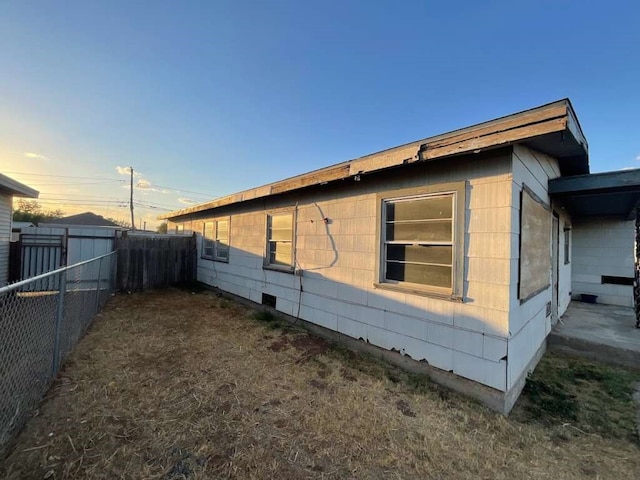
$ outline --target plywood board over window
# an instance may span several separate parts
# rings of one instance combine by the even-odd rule
[[[519,299],[524,302],[550,286],[551,260],[551,209],[527,187],[523,186],[521,194],[520,229],[520,268]]]

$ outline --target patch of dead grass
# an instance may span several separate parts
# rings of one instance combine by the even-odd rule
[[[639,478],[640,456],[636,445],[624,438],[609,438],[556,425],[527,424],[495,414],[473,402],[361,354],[334,347],[303,332],[275,330],[251,317],[249,309],[206,292],[193,295],[177,289],[160,292],[118,296],[112,299],[70,357],[36,416],[29,421],[0,470],[5,478],[105,479],[118,478],[191,479],[218,478],[360,478],[517,479]]]

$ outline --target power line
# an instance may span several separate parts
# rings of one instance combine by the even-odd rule
[[[40,192],[40,196],[61,196],[70,197],[95,198],[100,198],[109,199],[115,197],[112,195],[90,195],[80,194],[66,193],[44,192]]]
[[[142,207],[154,209],[167,211],[171,211],[173,209],[153,205],[149,204],[145,204],[138,202],[134,202],[134,204],[140,207]]]
[[[46,200],[38,201],[39,204],[72,204],[76,205],[93,204],[93,205],[98,204],[110,205],[111,204],[123,204],[127,202],[119,200],[105,201],[83,201],[75,199],[69,200],[50,200],[44,199]]]
[[[10,174],[14,174],[30,176],[61,178],[85,179],[94,180],[98,179],[102,180],[123,181],[122,179],[118,178],[103,178],[92,176],[94,177],[74,176],[56,175],[46,174],[30,173],[24,172],[6,171],[3,173]]]
[[[175,206],[173,205],[169,205],[150,200],[151,201],[147,201],[143,199],[140,199],[135,201],[148,204],[165,208],[175,208]]]
[[[101,182],[116,182],[125,183],[126,180],[119,178],[106,178],[96,177],[74,176],[60,175],[42,174],[11,171],[5,171],[6,174],[12,174],[30,176],[52,178],[62,178],[88,180],[98,180]],[[159,185],[150,183],[149,186],[173,191],[181,193],[186,193],[203,196],[204,197],[210,198],[212,194],[208,193],[198,192],[184,189]],[[71,182],[67,183],[63,182],[51,184],[38,183],[38,180],[31,180],[30,183],[36,183],[39,185],[59,185],[66,184],[70,185],[81,184],[95,184],[97,183]],[[136,187],[143,190],[145,188]]]
[[[104,185],[112,183],[115,180],[107,180],[99,182],[65,182],[47,183],[43,183],[36,181],[29,181],[29,183],[33,185],[44,186],[50,186],[73,185]],[[123,180],[117,180],[117,182],[122,183],[126,182]]]
[[[87,200],[79,199],[68,199],[62,198],[60,199],[39,199],[38,202],[53,203],[80,203],[78,204],[87,203],[115,203],[126,202],[123,200],[114,199],[110,200],[95,200],[91,199]]]
[[[183,193],[187,193],[204,196],[209,198],[212,195],[209,193],[204,193],[187,190],[176,188],[163,186],[155,184],[150,184],[150,186],[174,191]]]

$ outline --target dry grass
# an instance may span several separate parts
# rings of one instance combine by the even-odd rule
[[[516,479],[640,478],[640,450],[628,439],[607,438],[560,423],[541,425],[523,423],[497,415],[474,403],[429,384],[423,378],[407,375],[363,356],[332,348],[323,341],[299,332],[283,332],[269,319],[253,319],[248,309],[209,293],[192,294],[178,290],[114,297],[73,354],[36,415],[22,432],[0,471],[4,478],[106,479],[123,478],[180,479],[231,478],[351,478]]]

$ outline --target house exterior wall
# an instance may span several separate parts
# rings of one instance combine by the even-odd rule
[[[598,296],[598,303],[633,307],[633,287],[628,285],[602,284],[602,275],[634,278],[634,221],[626,221],[611,217],[593,218],[577,218],[572,226],[573,243],[572,247],[573,263],[573,280],[572,295],[576,298],[580,298],[580,294],[590,294]]]
[[[198,259],[198,280],[259,303],[263,293],[276,296],[276,308],[280,311],[387,349],[396,349],[416,360],[425,360],[432,366],[478,382],[501,391],[507,388],[507,342],[509,334],[510,283],[518,237],[512,229],[513,206],[511,163],[511,148],[491,153],[408,166],[378,175],[364,176],[361,181],[318,188],[217,209],[210,214],[169,222],[169,231],[179,229],[201,233],[203,221],[223,217],[230,218],[230,254],[228,263]],[[380,192],[466,181],[464,232],[464,264],[462,302],[373,287],[379,277],[376,267],[376,253],[379,240],[377,229],[377,199]],[[302,271],[302,276],[263,269],[266,240],[266,212],[295,205],[296,267]]]
[[[551,270],[549,274],[549,287],[521,303],[518,294],[519,270],[519,250],[516,243],[513,253],[510,278],[509,345],[507,388],[510,389],[520,382],[551,330],[551,317],[547,315],[547,303],[552,301]],[[515,145],[513,152],[513,169],[511,223],[513,234],[518,237],[520,233],[520,195],[524,184],[530,189],[547,205],[552,207],[549,216],[554,210],[559,216],[559,239],[558,314],[562,315],[568,307],[570,300],[572,263],[565,264],[563,244],[565,227],[571,226],[571,219],[561,206],[552,204],[548,191],[548,180],[560,176],[558,160],[520,145]],[[551,255],[551,244],[552,240],[550,231],[548,254]]]
[[[9,258],[9,245],[11,234],[12,206],[12,196],[8,194],[0,192],[0,287],[6,284],[8,280]]]

